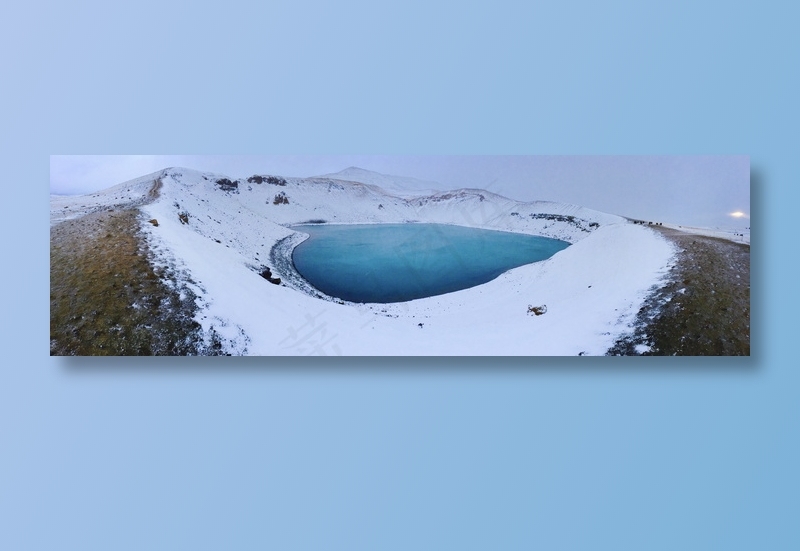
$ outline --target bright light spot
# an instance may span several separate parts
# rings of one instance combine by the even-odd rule
[[[748,216],[744,213],[740,211],[735,211],[737,212],[730,213],[730,216],[737,218],[747,217]]]

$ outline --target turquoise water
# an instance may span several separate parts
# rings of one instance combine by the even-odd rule
[[[293,262],[298,272],[317,289],[331,296],[354,302],[399,302],[456,291],[488,282],[511,268],[546,259],[570,245],[563,241],[542,237],[438,224],[382,224],[378,225],[303,225],[295,228],[311,235],[293,250]]]

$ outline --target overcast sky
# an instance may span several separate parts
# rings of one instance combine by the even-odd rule
[[[284,156],[187,156],[125,155],[119,156],[50,156],[50,192],[58,194],[86,194],[168,167],[184,167],[215,172],[236,178],[259,174],[305,177],[335,172],[353,166],[386,174],[411,177],[438,182],[444,190],[463,187],[482,188],[520,201],[547,200],[577,204],[605,212],[649,220],[708,227],[750,227],[750,169],[748,156],[357,156]],[[730,215],[735,212],[745,213],[739,218]]]

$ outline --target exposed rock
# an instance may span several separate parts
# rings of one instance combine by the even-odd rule
[[[253,175],[246,180],[251,183],[261,184],[265,182],[272,185],[285,186],[287,185],[287,181],[284,178],[275,176],[269,176]]]
[[[278,285],[282,284],[281,283],[281,279],[277,277],[272,277],[272,273],[270,267],[262,267],[259,273],[259,275],[271,283]]]
[[[216,184],[221,190],[226,191],[238,191],[238,182],[225,178],[220,179],[216,180]]]

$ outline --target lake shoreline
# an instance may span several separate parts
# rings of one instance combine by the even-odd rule
[[[326,295],[357,304],[395,304],[447,294],[480,286],[515,268],[543,261],[571,245],[568,241],[541,236],[438,223],[394,224],[379,224],[294,226],[310,235],[309,239],[291,240],[291,259],[296,274]],[[277,253],[284,249],[282,256],[290,255],[289,247],[280,244],[272,250]]]

